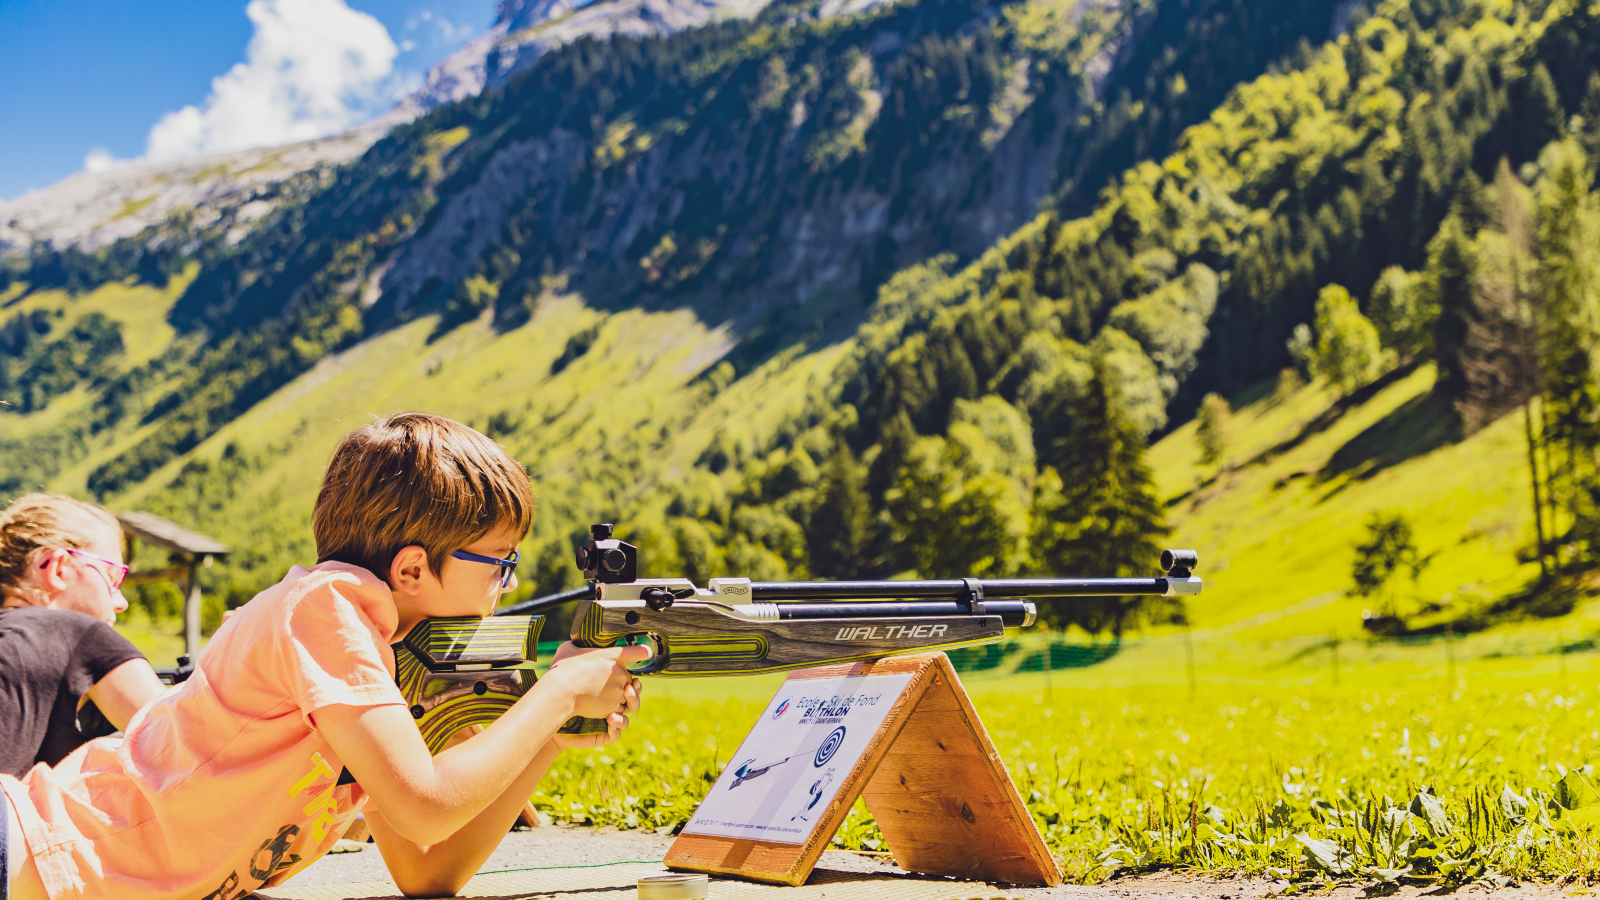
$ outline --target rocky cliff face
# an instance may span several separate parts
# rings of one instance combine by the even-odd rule
[[[666,84],[642,70],[617,76],[637,88],[592,103],[526,84],[509,88],[441,161],[453,188],[423,224],[371,272],[363,300],[405,310],[493,294],[498,315],[515,322],[538,293],[541,275],[557,271],[591,283],[590,297],[607,304],[686,303],[748,326],[775,309],[862,302],[898,269],[945,252],[970,259],[1047,208],[1089,204],[1107,179],[1134,159],[1165,151],[1189,123],[1209,111],[1233,83],[1229,70],[1259,71],[1306,34],[1319,39],[1333,27],[1341,6],[1330,0],[1305,0],[1267,10],[1220,3],[1080,3],[1071,8],[1071,40],[1059,45],[997,25],[1000,13],[981,2],[904,4],[856,18],[823,37],[783,46],[780,31],[765,33],[763,52],[701,84]],[[501,8],[508,21],[542,14],[557,4],[507,1]],[[1019,22],[1049,5],[1024,2],[1006,11]],[[810,7],[809,16],[826,17],[840,6],[837,2]],[[569,14],[572,19],[603,7],[598,3]],[[476,276],[485,288],[460,287]]]
[[[360,156],[388,129],[382,127],[364,126],[330,138],[281,147],[257,149],[150,166],[130,166],[97,173],[80,172],[52,186],[0,204],[0,257],[26,254],[36,247],[96,249],[180,218],[206,228],[222,223],[234,230],[233,239],[277,205],[282,183],[296,174],[330,168]]]
[[[296,174],[336,166],[360,155],[389,130],[441,106],[501,85],[553,48],[584,37],[663,35],[729,17],[747,17],[760,11],[770,0],[591,0],[502,0],[490,30],[429,70],[423,86],[375,121],[327,139],[188,160],[156,166],[129,166],[98,173],[79,173],[45,189],[0,204],[0,257],[26,254],[36,247],[94,249],[166,224],[175,215],[195,211],[203,224],[222,222],[245,228],[275,206],[283,182]]]
[[[820,83],[790,95],[774,108],[727,118],[727,103],[714,102],[698,115],[641,119],[627,113],[608,126],[598,142],[564,126],[492,147],[436,214],[370,283],[368,300],[385,295],[401,308],[430,301],[429,293],[468,279],[506,238],[501,223],[514,216],[525,239],[515,242],[525,278],[550,267],[606,279],[610,303],[629,295],[647,304],[672,295],[748,317],[826,296],[862,296],[890,272],[943,252],[974,256],[1035,215],[1057,184],[1054,167],[1083,101],[1057,86],[1035,84],[1034,59],[1020,55],[977,77],[970,92],[989,103],[945,116],[953,102],[928,110],[887,106],[885,70],[922,66],[890,27],[854,34],[846,65],[815,75]],[[858,138],[876,129],[896,138],[866,146]]]
[[[729,17],[744,18],[759,12],[771,0],[590,0],[502,0],[491,30],[427,72],[424,86],[401,102],[380,121],[395,123],[408,121],[436,107],[475,95],[484,89],[505,85],[516,72],[523,70],[552,49],[583,37],[602,39],[613,35],[644,37],[668,34]]]

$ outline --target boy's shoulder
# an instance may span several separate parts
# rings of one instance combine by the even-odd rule
[[[281,583],[292,591],[303,593],[321,588],[344,585],[368,591],[374,591],[389,595],[388,585],[367,569],[353,564],[331,560],[319,563],[309,568],[296,565],[292,567]]]
[[[329,561],[311,567],[293,566],[280,583],[261,592],[246,605],[253,617],[264,616],[283,622],[297,617],[302,607],[310,606],[324,612],[336,612],[339,608],[352,607],[379,633],[392,632],[397,625],[398,616],[389,587],[367,569],[348,563]]]

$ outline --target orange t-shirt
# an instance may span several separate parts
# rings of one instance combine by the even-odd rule
[[[366,803],[364,792],[354,783],[341,784],[342,764],[309,716],[328,704],[366,707],[405,703],[396,685],[390,641],[398,622],[389,588],[363,568],[332,562],[291,570],[282,582],[256,596],[219,629],[200,657],[193,676],[134,715],[124,738],[101,738],[81,746],[53,769],[39,764],[19,780],[0,775],[0,782],[17,811],[27,847],[50,897],[236,899],[262,886],[277,885],[327,852]]]

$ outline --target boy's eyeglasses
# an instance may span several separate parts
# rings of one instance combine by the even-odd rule
[[[123,583],[129,571],[129,566],[111,561],[76,549],[67,549],[68,553],[103,563],[109,567],[105,574],[112,591],[117,591]]]
[[[503,567],[503,571],[500,578],[500,587],[504,589],[508,588],[520,555],[518,551],[514,551],[505,559],[476,554],[461,550],[452,552],[451,556],[457,559]]]

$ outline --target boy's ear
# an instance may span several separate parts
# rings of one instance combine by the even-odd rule
[[[415,595],[423,590],[427,581],[434,578],[428,559],[427,551],[420,546],[412,545],[400,549],[395,555],[391,563],[389,574],[389,581],[395,591]]]

